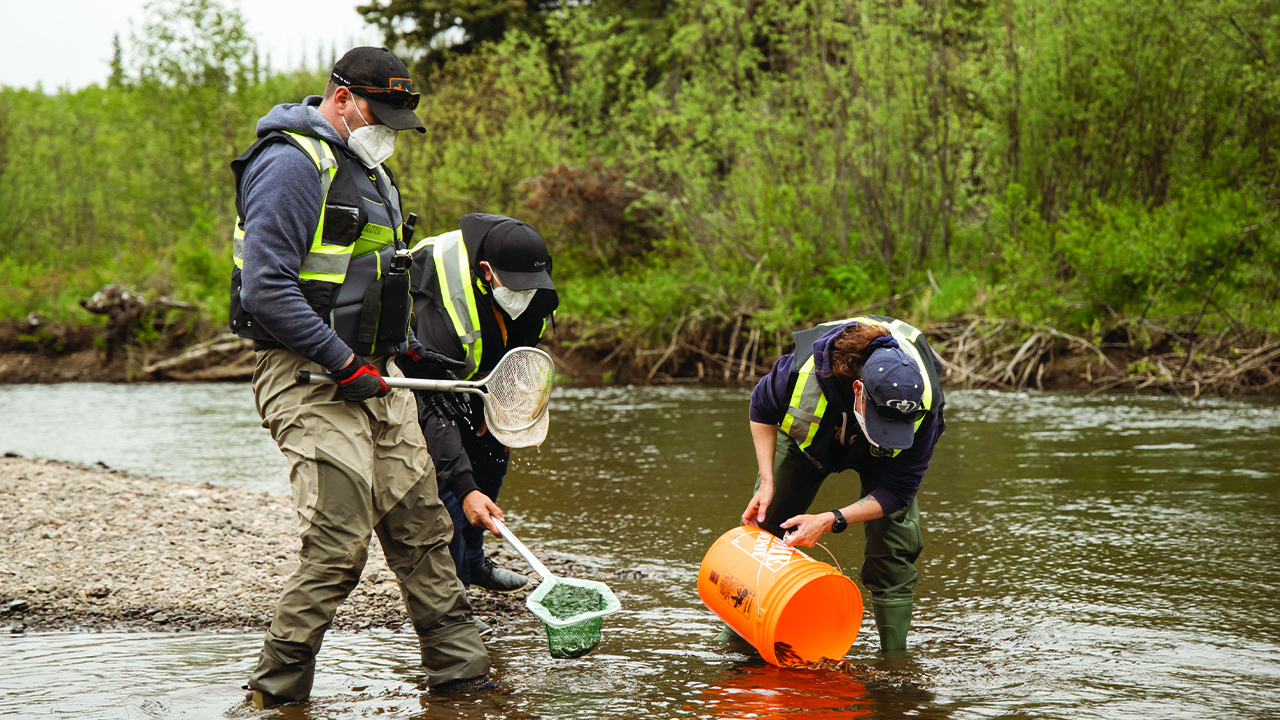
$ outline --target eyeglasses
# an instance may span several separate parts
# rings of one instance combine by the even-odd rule
[[[385,88],[373,86],[353,86],[345,86],[353,92],[372,100],[398,108],[413,110],[417,107],[420,97],[420,93],[407,93],[403,90],[398,88]]]

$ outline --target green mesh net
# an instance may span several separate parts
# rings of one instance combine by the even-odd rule
[[[576,658],[588,654],[600,643],[603,617],[620,609],[619,600],[604,583],[570,578],[548,578],[527,598],[526,605],[543,623],[551,656],[563,659]]]

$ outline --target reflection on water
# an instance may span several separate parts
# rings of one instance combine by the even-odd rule
[[[277,713],[256,713],[237,704],[261,639],[256,634],[136,635],[87,634],[0,636],[0,714],[81,717],[670,718],[806,717],[945,718],[1280,718],[1280,547],[1280,408],[1275,403],[1212,398],[1191,405],[1176,398],[950,392],[947,429],[920,497],[925,538],[910,654],[901,659],[879,657],[869,616],[844,665],[827,669],[781,670],[763,664],[749,646],[715,644],[720,624],[696,598],[696,570],[706,549],[742,513],[756,472],[746,422],[747,390],[695,388],[569,388],[556,391],[551,432],[541,449],[518,450],[501,502],[513,531],[536,549],[573,554],[618,594],[624,609],[606,620],[602,646],[584,659],[550,659],[542,629],[531,619],[488,641],[504,694],[444,702],[421,692],[414,637],[402,633],[334,635],[325,641],[314,702]],[[283,492],[283,465],[253,412],[247,388],[239,385],[107,386],[0,387],[0,405],[23,409],[0,414],[0,450],[108,464],[191,482],[207,481]],[[823,539],[848,573],[855,576],[863,544],[857,530]],[[858,482],[851,476],[829,479],[814,505],[829,508],[850,501]],[[90,426],[85,444],[67,440],[68,428]]]
[[[856,675],[817,670],[798,672],[760,663],[745,663],[729,668],[712,678],[712,683],[698,689],[686,709],[711,717],[750,717],[772,720],[803,718],[807,720],[834,720],[838,718],[864,718],[873,715],[874,707],[863,681]]]
[[[287,465],[257,416],[248,384],[193,384],[159,383],[136,384],[67,383],[48,385],[0,385],[0,451],[92,464],[102,462],[112,468],[184,482],[210,484],[274,492],[288,492]]]

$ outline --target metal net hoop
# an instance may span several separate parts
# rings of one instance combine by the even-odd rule
[[[488,397],[486,408],[490,429],[498,440],[508,447],[526,447],[540,444],[545,438],[549,424],[548,406],[554,385],[555,369],[553,360],[543,352],[530,349],[508,353],[484,382]]]

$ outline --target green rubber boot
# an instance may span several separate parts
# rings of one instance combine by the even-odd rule
[[[724,642],[739,641],[743,639],[726,623],[723,623],[723,628],[714,639],[715,642]]]
[[[907,649],[906,641],[910,625],[913,602],[912,598],[878,601],[873,599],[872,604],[873,615],[880,638],[880,649],[882,653],[901,652]]]

